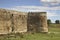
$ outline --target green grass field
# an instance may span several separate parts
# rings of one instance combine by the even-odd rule
[[[1,35],[0,40],[60,40],[60,24],[50,24],[49,29],[49,33],[45,34],[44,33],[40,33],[28,34],[24,34],[23,37],[22,37],[18,35],[15,37],[14,35],[13,37],[7,36],[2,36]]]

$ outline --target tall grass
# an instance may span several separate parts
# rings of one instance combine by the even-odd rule
[[[0,40],[60,40],[60,25],[58,24],[50,24],[49,28],[49,32],[51,32],[46,34],[42,33],[38,33],[30,34],[29,33],[23,34],[18,33],[14,34],[11,34],[15,36],[10,37],[9,35],[7,36],[8,35],[2,36],[0,36]],[[58,28],[58,26],[59,26],[59,27]]]

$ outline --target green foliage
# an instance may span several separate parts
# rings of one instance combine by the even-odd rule
[[[51,20],[49,18],[47,21],[48,27],[51,23]]]
[[[17,33],[14,35],[19,36],[22,38],[24,37],[22,33],[17,32]]]
[[[58,20],[56,20],[55,23],[58,24],[60,23],[60,21]]]

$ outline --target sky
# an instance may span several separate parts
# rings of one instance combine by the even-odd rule
[[[54,24],[55,20],[60,20],[60,0],[0,0],[0,8],[5,8],[6,9],[19,11],[28,12],[47,12],[47,19],[51,19],[51,20]]]

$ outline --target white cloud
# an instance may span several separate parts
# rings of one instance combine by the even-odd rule
[[[42,2],[46,2],[57,3],[57,2],[60,3],[60,0],[41,0]]]
[[[60,15],[56,14],[58,13],[51,12],[47,12],[47,16],[49,17],[56,16],[60,16]]]
[[[39,1],[43,2],[43,6],[47,6],[52,5],[50,6],[59,5],[60,4],[60,0],[41,0]]]
[[[24,12],[28,11],[26,12],[33,11],[39,11],[37,12],[42,11],[46,11],[53,10],[51,11],[56,10],[54,11],[59,10],[60,10],[60,6],[56,7],[49,7],[37,6],[18,6],[14,7],[8,9],[20,11],[26,11]]]
[[[58,14],[54,12],[47,12],[47,19],[51,19],[52,23],[55,23],[56,20],[60,20],[60,14]]]

